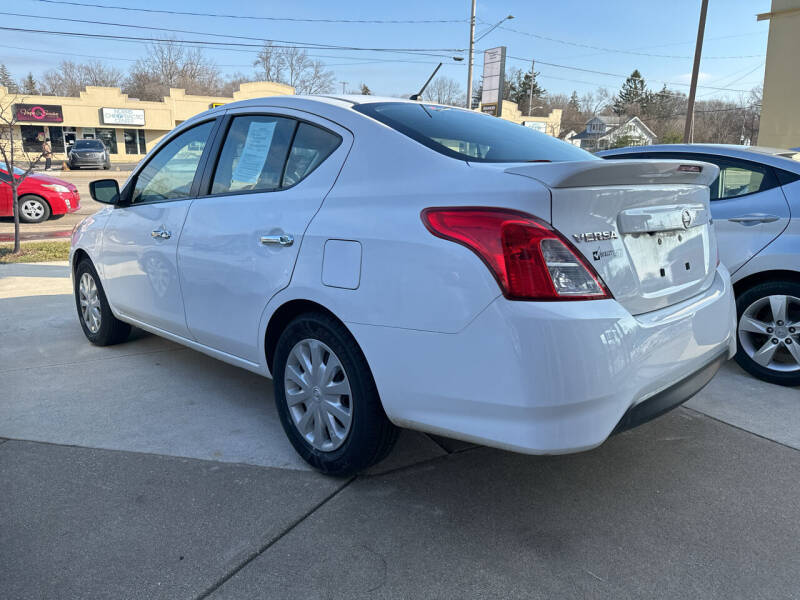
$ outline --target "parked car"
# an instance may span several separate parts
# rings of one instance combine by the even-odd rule
[[[233,103],[192,118],[167,135],[135,170],[121,191],[115,179],[92,182],[93,198],[110,205],[75,228],[70,256],[79,321],[87,338],[97,346],[122,342],[133,325],[273,379],[277,410],[287,436],[304,460],[326,473],[344,475],[364,468],[386,456],[402,426],[526,453],[547,454],[581,451],[600,445],[612,433],[633,427],[678,405],[704,386],[735,350],[733,296],[727,269],[717,264],[714,231],[709,225],[708,185],[718,176],[716,166],[690,161],[605,162],[570,144],[497,118],[457,108],[369,96],[264,98]]]
[[[89,167],[97,169],[110,169],[110,153],[102,140],[94,139],[84,139],[75,141],[68,153],[68,165],[70,169],[79,169],[83,167]]]
[[[18,190],[20,213],[20,221],[28,223],[38,223],[51,218],[60,218],[65,214],[77,211],[80,207],[80,197],[76,186],[61,179],[39,173],[30,173],[21,183]],[[13,216],[13,199],[8,166],[0,161],[0,216]],[[24,174],[24,170],[15,167],[14,172],[17,178]]]
[[[800,153],[790,150],[729,145],[681,144],[616,149],[597,153],[607,159],[694,159],[716,164],[720,170],[719,177],[711,184],[711,210],[717,232],[720,257],[731,273],[737,299],[738,349],[736,360],[748,372],[770,383],[791,386],[800,385],[800,220]]]

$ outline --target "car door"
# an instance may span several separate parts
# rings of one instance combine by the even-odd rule
[[[217,121],[212,119],[181,131],[161,146],[131,179],[121,194],[122,202],[113,209],[104,230],[101,255],[103,284],[110,302],[122,314],[167,332],[184,337],[191,337],[186,323],[177,267],[177,249],[184,221],[199,184],[200,166],[207,156]]]
[[[181,282],[189,330],[200,343],[257,364],[263,352],[263,343],[257,339],[261,316],[269,299],[289,283],[305,229],[332,187],[352,143],[351,132],[333,123],[290,109],[262,109],[255,113],[252,109],[229,112],[221,129],[219,148],[207,167],[203,185],[204,194],[193,203],[188,214],[178,250]]]

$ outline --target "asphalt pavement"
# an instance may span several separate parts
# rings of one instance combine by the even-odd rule
[[[117,347],[96,348],[86,343],[78,323],[65,264],[0,265],[0,539],[0,598],[226,598],[800,598],[800,391],[757,382],[731,363],[687,406],[581,454],[551,457],[524,456],[406,431],[388,459],[360,477],[336,480],[316,474],[296,457],[277,420],[269,381],[143,332]]]

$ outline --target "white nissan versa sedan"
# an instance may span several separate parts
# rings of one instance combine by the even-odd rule
[[[98,180],[91,185],[93,198],[110,205],[80,224],[73,233],[71,261],[78,314],[87,339],[99,346],[123,341],[133,325],[273,379],[277,409],[289,440],[304,459],[325,473],[344,475],[379,461],[392,448],[398,425],[531,454],[567,453],[596,447],[609,436],[659,415],[696,394],[735,351],[735,310],[729,275],[719,263],[709,212],[709,184],[717,177],[717,166],[687,160],[605,161],[551,137],[490,116],[451,107],[376,97],[282,97],[236,102],[194,117],[163,138],[119,191],[116,180]]]

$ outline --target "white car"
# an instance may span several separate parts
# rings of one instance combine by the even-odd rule
[[[788,386],[800,386],[800,218],[800,153],[788,150],[747,146],[704,144],[673,144],[623,148],[599,152],[599,156],[609,159],[660,159],[697,160],[715,164],[720,170],[719,176],[711,185],[711,211],[717,233],[721,260],[730,271],[737,301],[739,348],[735,359],[748,372],[768,382]]]
[[[705,385],[735,350],[733,296],[728,273],[718,260],[713,228],[709,223],[709,183],[717,177],[716,166],[692,161],[604,161],[559,140],[497,118],[452,107],[368,96],[283,97],[236,102],[187,120],[148,154],[120,191],[115,180],[94,181],[91,195],[109,206],[81,223],[73,233],[71,258],[78,315],[87,338],[99,346],[124,341],[131,324],[274,380],[276,406],[287,436],[302,458],[326,474],[354,473],[382,459],[391,448],[401,426],[530,454],[555,454],[591,449],[616,432],[635,426],[683,402]]]

